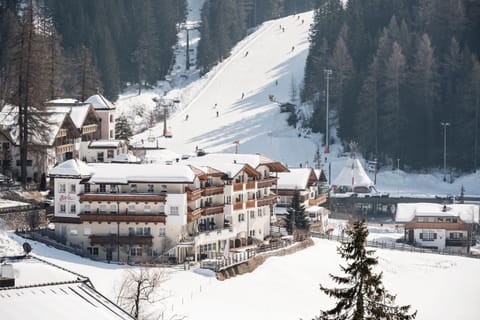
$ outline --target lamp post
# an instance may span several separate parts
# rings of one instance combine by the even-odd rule
[[[441,122],[441,126],[442,124],[444,131],[443,129],[444,141],[444,151],[443,164],[443,168],[444,174],[443,181],[446,181],[446,134],[447,126],[451,125],[450,124],[449,122]]]
[[[326,141],[325,146],[325,154],[329,154],[329,83],[330,77],[332,74],[332,70],[330,69],[324,69],[324,72],[326,80],[326,130],[325,137]]]

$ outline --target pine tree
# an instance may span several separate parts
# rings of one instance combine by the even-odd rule
[[[300,203],[300,192],[297,190],[295,190],[292,199],[290,207],[287,209],[286,226],[287,230],[289,234],[293,234],[297,228],[303,230],[308,229],[308,222],[305,216],[305,210],[304,206]]]
[[[351,239],[343,243],[337,250],[341,257],[346,260],[348,266],[340,266],[345,275],[341,276],[330,275],[333,281],[339,284],[341,288],[334,288],[330,289],[320,285],[321,290],[329,296],[338,300],[335,307],[326,311],[322,311],[317,320],[327,320],[331,319],[340,320],[358,320],[371,319],[406,320],[415,319],[417,312],[409,313],[410,305],[400,306],[394,306],[396,296],[389,293],[382,284],[382,273],[376,275],[373,271],[373,267],[378,264],[377,258],[373,256],[374,250],[366,250],[365,245],[368,234],[365,220],[351,222],[346,230],[346,235]]]
[[[125,115],[121,115],[116,119],[115,126],[115,139],[127,140],[133,135],[130,124],[129,124],[128,120]]]

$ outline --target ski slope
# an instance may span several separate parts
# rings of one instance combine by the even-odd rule
[[[134,137],[133,144],[146,141],[149,135],[159,139],[159,144],[180,154],[191,153],[198,147],[208,152],[228,151],[232,153],[235,149],[234,141],[240,141],[239,153],[262,153],[290,165],[297,165],[306,161],[312,161],[316,146],[315,139],[303,138],[299,142],[297,130],[286,125],[286,114],[280,114],[278,104],[269,101],[268,95],[274,95],[275,99],[282,102],[289,101],[293,85],[298,93],[300,84],[303,78],[304,68],[309,46],[308,37],[313,13],[301,13],[299,18],[292,16],[264,23],[253,33],[237,45],[230,56],[199,81],[193,83],[181,93],[182,107],[169,118],[167,126],[174,136],[170,139],[163,138],[163,122],[153,128]]]

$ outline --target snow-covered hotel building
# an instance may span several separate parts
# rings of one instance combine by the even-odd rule
[[[399,203],[398,205],[395,219],[397,223],[401,223],[405,225],[405,238],[407,243],[413,244],[422,247],[451,251],[467,251],[470,246],[475,244],[475,239],[473,232],[478,229],[479,219],[479,206],[472,204],[447,204],[447,205],[427,203]]]
[[[177,261],[183,261],[188,255],[195,259],[203,257],[209,252],[223,252],[228,249],[246,245],[269,235],[271,216],[278,197],[274,192],[277,180],[273,174],[289,170],[281,164],[260,155],[222,154],[209,154],[171,165],[155,164],[88,164],[76,159],[67,161],[50,170],[50,177],[54,178],[55,198],[53,223],[57,237],[97,259],[136,262],[153,261],[157,256],[167,255]]]

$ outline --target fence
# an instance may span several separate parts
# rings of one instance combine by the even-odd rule
[[[382,242],[367,240],[366,243],[366,247],[373,247],[377,248],[404,251],[427,253],[446,255],[460,256],[474,258],[480,258],[480,256],[474,255],[468,253],[464,253],[457,251],[444,250],[440,250],[418,247],[411,245],[403,243],[389,242]],[[337,236],[311,232],[310,235],[312,237],[330,240],[339,242],[343,243],[349,241],[349,238],[344,236]]]

